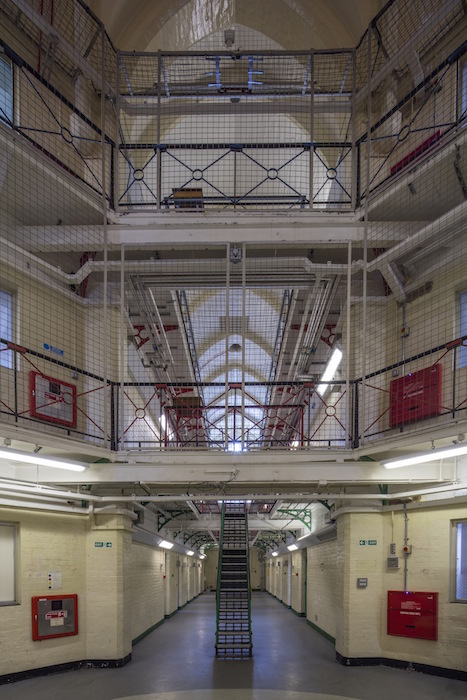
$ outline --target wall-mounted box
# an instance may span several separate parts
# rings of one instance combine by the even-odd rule
[[[32,598],[32,640],[37,641],[66,636],[78,635],[78,605],[77,594],[70,594],[68,595],[36,596]]]
[[[387,568],[390,569],[398,569],[399,567],[399,558],[396,556],[390,555],[392,556],[387,557]]]
[[[438,415],[441,411],[441,384],[442,370],[441,365],[437,363],[427,368],[390,381],[390,416],[389,420],[391,429],[402,425]]]
[[[77,393],[76,386],[55,378],[50,377],[37,372],[31,371],[29,374],[29,411],[31,416],[51,423],[73,428],[76,427],[77,417]]]
[[[422,592],[388,591],[387,626],[387,635],[393,635],[432,640],[437,640],[437,608],[438,592]]]

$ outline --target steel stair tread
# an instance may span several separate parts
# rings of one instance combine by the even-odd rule
[[[252,652],[249,578],[248,563],[248,544],[246,510],[244,504],[226,503],[223,507],[223,512],[219,556],[217,615],[216,634],[216,655],[225,658],[239,658],[250,656]]]

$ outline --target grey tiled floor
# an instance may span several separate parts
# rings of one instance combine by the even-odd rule
[[[335,662],[334,646],[268,594],[253,593],[253,658],[239,661],[216,660],[214,652],[215,612],[214,594],[206,593],[196,599],[135,646],[131,663],[120,669],[97,669],[74,671],[0,686],[0,700],[113,700],[124,698],[135,700],[277,700],[322,700],[349,698],[363,700],[458,700],[467,698],[467,683],[419,673],[383,667],[345,667]]]

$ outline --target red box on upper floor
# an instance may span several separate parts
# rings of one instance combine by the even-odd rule
[[[441,414],[441,389],[442,367],[438,363],[426,368],[406,375],[390,382],[390,427],[392,428]]]

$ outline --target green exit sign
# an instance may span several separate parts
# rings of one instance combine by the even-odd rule
[[[368,545],[377,545],[377,540],[368,540]]]

